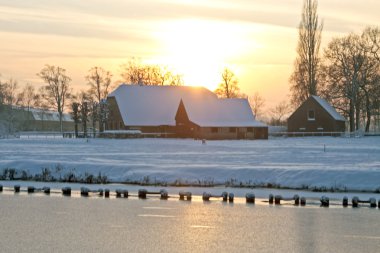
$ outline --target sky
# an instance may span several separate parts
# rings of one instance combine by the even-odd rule
[[[182,74],[186,85],[203,86],[213,90],[218,86],[223,68],[228,67],[234,72],[238,79],[242,92],[250,96],[257,92],[265,99],[267,108],[273,107],[280,102],[289,99],[289,78],[293,69],[293,63],[296,57],[297,36],[297,28],[300,21],[303,0],[231,0],[94,0],[0,0],[0,79],[15,78],[21,86],[29,82],[37,87],[43,85],[37,74],[46,64],[64,67],[72,80],[72,88],[77,91],[87,89],[85,77],[91,67],[100,66],[114,74],[113,80],[116,85],[120,79],[120,65],[127,62],[132,57],[140,58],[142,62],[168,66],[174,72]],[[334,37],[343,36],[351,32],[359,33],[367,26],[380,25],[380,0],[320,0],[318,11],[320,19],[325,23],[322,38],[322,49]]]

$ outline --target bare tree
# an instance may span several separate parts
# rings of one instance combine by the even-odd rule
[[[255,116],[255,118],[259,118],[261,117],[263,112],[263,108],[265,105],[265,99],[258,93],[260,92],[255,92],[253,96],[249,97],[248,98],[249,103],[251,107],[252,111]]]
[[[77,138],[79,136],[78,133],[79,122],[82,125],[83,137],[88,137],[88,123],[92,120],[93,115],[91,115],[95,112],[92,111],[93,107],[93,103],[97,103],[92,99],[94,98],[84,91],[81,91],[71,97],[71,117],[74,121],[75,125],[75,134]],[[96,110],[95,114],[99,114]]]
[[[21,92],[18,94],[19,98],[19,104],[27,109],[28,113],[34,103],[35,97],[36,99],[36,94],[34,86],[30,85],[32,84],[27,83],[23,88]]]
[[[336,106],[342,110],[349,116],[350,124],[350,131],[355,131],[355,107],[358,108],[359,98],[358,100],[360,86],[359,81],[359,76],[360,70],[364,62],[363,52],[360,46],[360,37],[354,34],[351,34],[343,38],[337,38],[330,42],[327,49],[325,51],[325,58],[327,62],[327,70],[328,84],[327,89],[331,90],[329,100],[331,100]]]
[[[66,105],[66,101],[70,96],[70,84],[71,78],[66,75],[66,70],[58,66],[46,65],[37,75],[47,84],[44,87],[45,92],[44,97],[48,102],[50,106],[56,109],[59,115],[60,127],[60,131],[63,132],[63,113]]]
[[[112,75],[110,71],[107,71],[100,67],[95,66],[89,70],[89,74],[86,77],[87,82],[90,87],[89,92],[90,95],[93,96],[96,101],[99,102],[103,99],[104,99],[108,96],[109,90],[111,83]]]
[[[33,102],[33,108],[34,106],[37,110],[35,114],[39,116],[40,120],[40,129],[45,129],[45,117],[48,111],[49,111],[49,107],[48,102],[44,99],[45,87],[39,87],[39,88],[36,94],[35,98]]]
[[[366,116],[365,132],[369,132],[372,118],[373,115],[379,114],[380,110],[379,100],[380,94],[380,27],[367,27],[363,32],[361,36],[362,43],[361,41],[362,46],[366,52],[367,63],[363,69],[362,74],[363,81],[362,82],[361,89],[364,95],[364,101],[363,105]]]
[[[239,92],[240,90],[238,83],[238,80],[233,72],[227,68],[225,68],[222,73],[221,75],[222,81],[219,85],[215,92],[218,96],[218,97],[225,98],[236,98],[241,97]]]
[[[270,109],[271,118],[270,123],[270,124],[275,125],[286,125],[286,121],[285,118],[291,111],[291,109],[289,105],[286,101],[282,101],[274,107]]]
[[[34,86],[33,87],[30,83],[26,84],[22,90],[18,95],[19,99],[19,104],[24,108],[26,108],[27,113],[26,120],[25,124],[27,128],[29,127],[30,119],[30,112],[31,108],[35,102],[36,99],[38,95],[36,94]]]
[[[19,104],[19,98],[17,95],[18,86],[18,82],[15,79],[11,78],[3,84],[3,99],[5,104],[10,106],[14,106],[18,104]]]
[[[158,66],[156,66],[154,71],[157,73],[156,78],[157,78],[156,83],[158,83],[158,85],[165,86],[163,85],[176,86],[181,86],[184,84],[183,80],[182,75],[176,74],[169,70],[167,66],[162,67]]]
[[[127,84],[138,85],[147,85],[160,86],[167,85],[176,86],[183,85],[183,80],[181,75],[175,74],[171,71],[165,65],[164,67],[157,65],[144,64],[139,60],[135,58],[131,58],[126,64],[121,64],[121,73],[122,81]]]
[[[80,108],[80,115],[82,126],[83,131],[84,135],[84,139],[88,137],[88,133],[87,128],[88,130],[87,124],[89,121],[90,109],[90,105],[91,103],[86,94],[82,94]]]
[[[78,138],[78,126],[80,122],[80,113],[79,108],[80,110],[80,104],[77,102],[72,102],[71,107],[71,116],[74,122],[75,137]]]
[[[367,41],[367,51],[371,52],[377,61],[380,61],[380,38],[379,36],[380,32],[380,28],[378,27],[367,27],[364,31],[362,35],[362,38]]]
[[[0,112],[1,112],[3,104],[4,104],[4,85],[0,79]],[[1,78],[1,73],[0,76]]]
[[[317,81],[320,59],[319,52],[321,41],[321,36],[323,28],[323,22],[319,23],[318,13],[317,15],[318,1],[316,0],[304,0],[302,15],[302,19],[299,25],[299,37],[297,49],[298,56],[295,62],[295,70],[290,78],[292,95],[292,104],[296,107],[302,103],[311,95],[317,95],[318,91],[318,79]]]
[[[17,130],[16,127],[16,122],[15,107],[19,102],[19,98],[17,95],[18,84],[17,81],[12,78],[9,79],[9,80],[2,84],[2,97],[5,114],[5,119],[7,127],[7,132],[9,133],[13,133]]]
[[[94,101],[92,101],[99,105],[101,101],[107,98],[111,84],[112,75],[110,71],[107,71],[100,67],[94,67],[89,70],[89,75],[86,76],[86,79],[90,87],[89,92],[90,96],[92,96]],[[91,112],[93,124],[93,132],[96,131],[96,121],[101,118],[99,115],[103,113],[99,110],[103,108],[96,106],[92,102],[91,108]],[[103,122],[99,122],[99,128],[100,132],[104,132],[103,126]],[[94,136],[96,133],[94,132]]]
[[[367,36],[368,28],[362,35],[352,34],[341,38],[337,38],[330,42],[327,49],[325,50],[327,91],[327,98],[337,107],[344,112],[349,117],[350,125],[350,131],[359,130],[363,112],[365,112],[367,120],[365,130],[369,131],[373,108],[376,103],[377,97],[378,86],[380,82],[380,63],[376,56],[378,52],[374,49],[369,36]]]
[[[92,124],[92,134],[94,139],[96,136],[96,123],[99,122],[99,128],[102,133],[104,130],[104,124],[106,120],[102,120],[101,114],[102,115],[105,113],[101,110],[105,110],[100,105],[102,102],[103,101],[107,102],[106,101],[105,99],[100,102],[100,103],[96,101],[90,101],[89,108],[90,114],[89,114]]]
[[[127,84],[142,85],[146,84],[144,83],[145,73],[144,67],[141,62],[141,61],[136,58],[132,58],[125,64],[123,64],[119,67],[121,67],[121,73],[122,81],[126,83]]]

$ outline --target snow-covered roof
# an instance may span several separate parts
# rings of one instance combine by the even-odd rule
[[[192,122],[201,126],[225,127],[230,126],[238,127],[241,126],[264,126],[266,125],[255,120],[248,103],[246,99],[218,99],[214,93],[203,87],[183,86],[150,86],[128,85],[122,84],[108,96],[115,98],[125,125],[136,126],[143,126],[176,125],[175,118],[181,99],[182,100],[189,118]]]
[[[43,110],[35,108],[30,108],[29,110],[32,114],[34,119],[36,120],[53,121],[59,121],[59,116],[58,112],[53,111]],[[63,121],[72,122],[73,120],[70,115],[71,114],[64,113],[62,117],[62,119]],[[28,109],[23,109],[26,110]]]
[[[325,110],[326,111],[336,120],[341,121],[346,121],[346,119],[335,110],[335,108],[330,105],[327,101],[318,96],[312,95],[312,96]]]
[[[255,120],[254,116],[247,100],[248,99],[216,99],[208,100],[201,103],[197,101],[193,101],[183,100],[186,111],[190,120],[194,123],[200,126],[207,127],[262,127],[267,125]]]

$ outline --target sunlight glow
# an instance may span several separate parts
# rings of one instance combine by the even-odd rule
[[[225,23],[202,20],[196,20],[186,19],[168,23],[164,23],[160,33],[156,33],[157,39],[161,42],[163,54],[160,60],[171,66],[175,66],[177,72],[183,74],[186,85],[204,86],[214,91],[220,81],[220,74],[225,66],[233,70],[238,71],[233,65],[233,61],[241,56],[250,49],[252,54],[252,48],[257,48],[257,44],[252,44],[252,40],[247,39],[244,27],[238,25],[233,23]],[[246,41],[250,41],[250,46]]]

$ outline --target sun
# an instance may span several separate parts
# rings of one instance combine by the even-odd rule
[[[244,30],[238,26],[228,23],[207,20],[191,19],[187,19],[163,23],[156,35],[161,44],[161,52],[160,61],[166,64],[172,68],[177,72],[182,74],[186,85],[199,86],[203,86],[214,91],[220,82],[220,76],[223,68],[230,66],[232,62],[240,56],[244,54],[246,40],[244,37]]]

